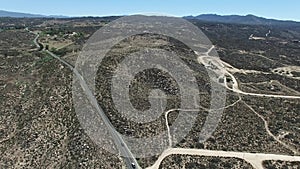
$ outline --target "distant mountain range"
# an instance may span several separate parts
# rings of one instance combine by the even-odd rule
[[[290,21],[277,20],[273,19],[268,19],[261,17],[260,17],[253,15],[248,15],[244,16],[238,15],[226,15],[206,14],[202,14],[204,15],[192,16],[188,16],[182,17],[186,19],[191,19],[204,21],[209,22],[225,23],[236,24],[259,25],[278,26],[300,26],[300,22]],[[33,14],[16,12],[12,12],[8,11],[0,10],[0,17],[4,17],[23,18],[69,18],[68,16],[56,15],[48,15]]]
[[[202,14],[204,15],[192,16],[187,16],[183,18],[188,19],[193,19],[210,22],[224,23],[237,24],[257,25],[282,26],[300,26],[300,22],[291,21],[287,21],[271,19],[267,19],[262,17],[258,17],[254,15],[248,15],[244,16],[238,15],[227,15],[221,16],[223,15],[209,14]]]
[[[0,17],[6,17],[21,18],[68,18],[67,16],[55,15],[51,15],[47,16],[47,15],[34,14],[24,13],[16,12],[12,12],[8,11],[0,10]]]

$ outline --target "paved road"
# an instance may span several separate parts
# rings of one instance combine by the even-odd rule
[[[136,167],[134,168],[140,168],[138,164],[138,163],[128,147],[122,138],[122,137],[115,129],[108,118],[105,114],[101,107],[99,106],[98,102],[86,83],[84,79],[78,71],[71,65],[62,59],[58,56],[47,50],[45,50],[47,53],[61,62],[65,65],[69,67],[77,77],[79,81],[81,86],[83,89],[91,104],[95,107],[102,119],[105,124],[109,130],[114,140],[114,142],[119,150],[120,154],[124,156],[123,158],[126,163],[127,168],[131,169],[132,168],[133,169],[132,163],[134,163]]]
[[[164,151],[159,158],[154,164],[154,165],[148,168],[158,168],[163,159],[168,156],[172,154],[178,154],[199,155],[206,156],[227,157],[231,157],[243,159],[248,162],[254,167],[259,169],[263,169],[262,161],[267,160],[275,160],[296,161],[300,161],[300,156],[291,156],[270,154],[256,153],[233,152],[198,149],[171,148]],[[131,163],[136,164],[137,168],[140,168],[136,160],[129,149],[126,145],[121,136],[115,129],[99,105],[97,101],[84,80],[84,79],[76,69],[71,65],[63,60],[59,57],[49,51],[46,50],[47,53],[60,61],[71,69],[78,78],[80,82],[81,87],[85,90],[87,96],[94,107],[98,110],[99,114],[109,129],[113,137],[114,141],[118,148],[121,153],[129,157],[124,159],[128,168],[132,168]],[[233,75],[226,71],[225,73],[233,78],[231,79],[235,82],[230,90],[240,94],[258,96],[288,98],[298,99],[300,97],[296,96],[270,95],[263,94],[249,93],[244,92],[239,89],[236,80]],[[200,64],[205,62],[204,56],[205,57],[207,57],[209,53],[213,48],[213,47],[202,57],[197,58]],[[224,69],[218,69],[222,71]],[[224,85],[228,88],[226,84]]]
[[[120,134],[116,131],[114,127],[102,109],[99,105],[98,102],[86,83],[84,79],[80,73],[70,64],[53,53],[47,50],[43,49],[43,50],[51,56],[58,60],[69,68],[71,69],[78,79],[80,84],[88,98],[91,104],[95,107],[102,119],[105,124],[109,130],[116,145],[121,155],[122,155],[128,169],[140,168],[138,164],[138,163],[128,147]],[[35,39],[34,40],[35,45],[40,49],[40,45],[37,41],[39,37],[38,33],[37,35]],[[134,168],[132,165],[133,163],[135,166]]]

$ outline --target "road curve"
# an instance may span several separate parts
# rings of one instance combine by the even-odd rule
[[[95,107],[103,121],[109,130],[112,136],[113,140],[117,147],[120,153],[121,154],[125,156],[123,158],[125,162],[128,169],[130,169],[141,168],[133,155],[123,139],[121,135],[117,132],[112,124],[102,109],[99,105],[98,102],[95,97],[92,93],[81,74],[80,74],[76,68],[58,56],[51,52],[43,48],[44,51],[51,56],[58,60],[69,68],[75,74],[78,79],[80,84],[89,100],[91,104]],[[28,31],[31,33],[35,34],[36,38],[33,40],[35,45],[39,48],[40,48],[40,44],[38,42],[39,34],[36,34],[34,32]],[[132,164],[135,164],[135,167],[132,166]]]
[[[271,154],[257,153],[236,152],[220,151],[213,150],[195,149],[173,148],[169,148],[162,153],[154,164],[149,169],[155,168],[159,168],[160,163],[162,162],[164,158],[172,154],[200,155],[201,156],[225,157],[238,158],[242,159],[248,162],[255,168],[259,169],[263,169],[262,162],[266,160],[273,160],[296,161],[300,161],[300,156],[292,156]],[[127,168],[133,168],[131,163],[133,163],[139,168],[140,168],[135,158],[129,149],[126,145],[121,136],[115,129],[99,105],[95,97],[90,90],[83,78],[77,70],[71,65],[56,55],[49,51],[45,50],[48,54],[57,59],[72,70],[79,80],[81,87],[85,90],[86,94],[92,105],[96,108],[104,122],[110,131],[115,143],[119,149],[121,153],[126,155],[129,158],[124,158]],[[265,94],[249,93],[241,91],[238,87],[238,83],[235,82],[233,88],[229,88],[225,83],[225,85],[228,89],[234,92],[245,95],[257,96],[270,97],[274,97],[295,99],[299,99],[300,96],[295,96],[273,95]],[[208,52],[204,53],[206,55],[198,58],[198,62],[206,65],[203,58],[208,57],[209,53],[213,48],[212,46]],[[237,81],[232,74],[226,71],[225,73],[230,76],[231,76],[233,81]],[[39,46],[38,42],[37,44],[38,34],[37,37],[34,41],[38,48]],[[169,112],[165,114],[167,116]]]

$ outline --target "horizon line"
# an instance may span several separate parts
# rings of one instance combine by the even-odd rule
[[[91,14],[74,15],[56,14],[48,14],[34,13],[22,11],[12,11],[4,9],[0,9],[0,11],[8,12],[25,14],[32,15],[40,15],[40,17],[44,17],[42,16],[49,17],[55,16],[60,17],[71,18],[90,17],[117,17],[121,16],[140,15],[159,16],[181,17],[193,16],[194,17],[201,15],[209,15],[228,16],[245,16],[252,15],[257,17],[261,17],[267,19],[272,19],[274,20],[285,21],[300,22],[300,20],[290,19],[276,18],[258,15],[251,13],[245,14],[241,14],[233,13],[227,14],[211,13],[201,13],[197,14],[179,15],[175,15],[166,13],[156,12],[135,13],[127,14],[107,14],[103,15]]]

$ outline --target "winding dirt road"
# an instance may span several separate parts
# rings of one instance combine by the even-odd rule
[[[172,109],[165,112],[166,124],[168,130],[169,140],[169,144],[170,148],[166,150],[161,154],[156,162],[151,166],[147,169],[157,169],[160,165],[164,158],[170,155],[175,154],[196,155],[201,156],[224,157],[235,158],[239,158],[244,160],[248,162],[255,168],[260,169],[264,169],[262,162],[266,160],[272,160],[295,161],[300,161],[300,156],[294,156],[273,154],[261,153],[236,152],[224,151],[198,149],[172,148],[172,141],[169,129],[168,122],[167,118],[169,113],[176,110],[187,111],[196,111],[194,110],[190,110]],[[209,56],[209,53],[213,50],[214,46],[213,46],[206,52],[201,54],[195,53],[200,56],[198,58],[198,63],[203,65],[207,68],[214,69],[213,71],[221,77],[224,76],[224,84],[227,89],[238,94],[239,96],[239,100],[232,104],[225,107],[224,108],[235,105],[237,102],[242,101],[240,94],[244,95],[264,97],[277,98],[296,99],[300,99],[300,96],[274,95],[268,94],[250,93],[242,91],[239,88],[237,80],[229,70],[239,71],[227,63],[223,62],[218,58]],[[266,132],[280,144],[294,152],[295,155],[300,153],[293,147],[292,147],[280,140],[269,130],[268,123],[265,119],[250,106],[244,102],[245,105],[261,119],[264,123],[265,128]],[[226,81],[226,74],[230,77],[233,82],[232,87],[229,87]],[[242,70],[244,71],[253,72],[250,70]],[[203,109],[208,109],[199,107]],[[214,79],[215,81],[218,79]]]

